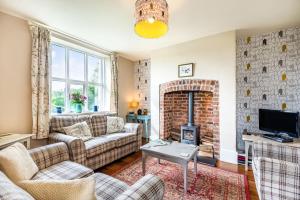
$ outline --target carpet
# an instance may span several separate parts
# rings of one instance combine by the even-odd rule
[[[183,194],[183,172],[181,166],[177,164],[162,160],[159,165],[156,158],[148,158],[146,165],[146,174],[150,173],[158,176],[163,179],[165,186],[165,193],[164,200],[178,200],[182,199],[187,200],[193,200],[197,199],[202,200],[248,200],[250,199],[247,179],[245,175],[227,171],[209,166],[198,164],[198,171],[196,176],[193,170],[193,163],[189,162],[188,181],[188,191],[186,195]],[[134,184],[139,179],[142,177],[142,164],[141,160],[137,160],[132,165],[121,170],[113,175],[116,178],[125,182],[130,185]]]

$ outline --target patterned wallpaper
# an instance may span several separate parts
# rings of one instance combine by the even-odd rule
[[[258,126],[258,109],[261,108],[294,111],[300,111],[300,28],[291,28],[280,31],[237,39],[237,150],[241,153],[244,149],[244,144],[241,138],[244,130],[251,132],[260,132]]]
[[[137,91],[137,95],[140,105],[139,107],[143,109],[148,109],[149,113],[150,111],[150,71],[151,63],[150,59],[144,59],[146,60],[141,60],[135,63],[134,72],[135,70],[135,87]]]

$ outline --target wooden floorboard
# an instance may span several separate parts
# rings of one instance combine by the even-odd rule
[[[250,193],[250,199],[253,200],[259,200],[254,180],[254,177],[251,169],[246,172],[245,173],[244,166],[227,163],[219,161],[218,160],[217,167],[218,168],[229,171],[234,172],[241,174],[245,174],[247,176],[248,180],[249,187]],[[110,175],[112,175],[127,167],[128,167],[135,161],[141,159],[142,155],[141,152],[136,152],[114,162],[108,165],[97,170],[95,171],[100,172]]]

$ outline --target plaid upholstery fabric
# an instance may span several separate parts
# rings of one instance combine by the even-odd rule
[[[259,157],[255,162],[254,166],[256,172],[255,179],[257,182],[260,199],[266,200],[273,199],[279,199],[300,200],[300,166],[297,164],[279,160],[275,159],[265,158]]]
[[[86,154],[85,145],[83,141],[81,139],[63,134],[59,133],[50,133],[48,139],[49,143],[52,143],[63,142],[68,146],[70,158],[71,160],[80,164],[86,165]]]
[[[3,200],[34,200],[34,198],[24,190],[17,186],[7,178],[5,174],[0,171],[0,199]]]
[[[50,133],[53,132],[57,132],[64,133],[64,130],[61,128],[65,127],[70,126],[76,123],[77,123],[76,116],[52,116],[51,120],[50,121]]]
[[[87,159],[87,165],[88,167],[93,169],[94,170],[99,168],[103,166],[116,160],[117,150],[116,148],[115,148],[103,153],[99,155]]]
[[[100,136],[102,137],[97,137],[93,139],[89,140],[85,142],[86,152],[86,154],[88,158],[98,155],[102,153],[110,150],[116,147],[116,141],[111,139],[104,136]]]
[[[163,199],[164,191],[164,183],[160,178],[150,174],[148,174],[142,178],[133,185],[128,188],[130,189],[128,189],[117,197],[116,200],[161,200]]]
[[[76,124],[77,123],[84,122],[85,121],[88,125],[91,131],[91,132],[93,136],[93,130],[92,123],[90,115],[78,115],[76,118],[76,122],[77,120]]]
[[[253,160],[253,165],[252,165],[255,181],[259,195],[260,199],[266,200],[273,199],[278,199],[282,200],[286,199],[293,200],[300,199],[300,177],[299,152],[297,148],[285,146],[280,144],[268,143],[259,141],[254,143],[253,146],[254,155]]]
[[[124,129],[125,127],[126,132],[129,133],[136,133],[137,141],[137,147],[136,151],[140,151],[139,150],[142,145],[142,142],[143,128],[142,124],[134,123],[126,123]]]
[[[137,147],[137,143],[135,142],[128,144],[123,146],[116,149],[116,159],[117,159],[121,158],[131,153],[135,152]]]
[[[114,200],[119,195],[129,188],[129,186],[125,183],[110,176],[101,173],[97,173],[93,175],[95,177],[96,185],[96,195],[97,199],[110,200]]]
[[[300,148],[293,147],[275,143],[270,143],[259,141],[253,144],[254,157],[264,157],[271,158],[294,163],[300,163]]]
[[[32,158],[40,170],[44,169],[52,165],[59,163],[63,161],[69,160],[69,155],[67,146],[64,143],[60,142],[62,143],[58,143],[45,146],[29,150],[29,152]]]
[[[116,147],[124,146],[125,145],[133,142],[137,140],[136,134],[134,133],[110,133],[112,134],[108,134],[104,136],[102,136],[110,140],[114,140],[116,144]]]
[[[91,116],[92,128],[93,136],[95,137],[103,135],[107,134],[106,133],[106,129],[107,119],[105,115],[101,114],[96,114]]]
[[[61,116],[53,116],[50,121],[50,132],[57,132],[64,133],[63,127],[65,127],[73,125],[80,122],[86,121],[86,122],[92,131],[92,124],[90,115],[63,115]]]
[[[70,180],[85,177],[90,175],[93,174],[93,170],[86,167],[77,163],[69,161],[64,161],[57,164],[51,166],[45,169],[39,171],[32,179],[33,180],[47,180],[51,179],[60,180]]]

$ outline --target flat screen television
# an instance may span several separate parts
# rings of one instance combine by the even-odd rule
[[[259,129],[265,131],[270,132],[276,135],[277,134],[285,133],[292,137],[298,138],[299,136],[299,112],[286,112],[277,110],[259,109]]]

